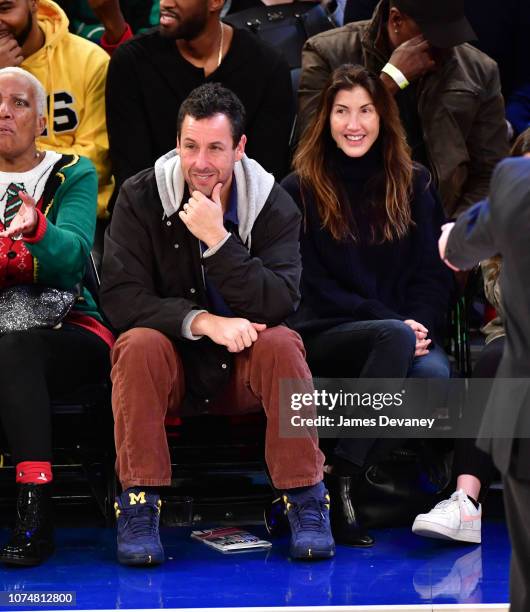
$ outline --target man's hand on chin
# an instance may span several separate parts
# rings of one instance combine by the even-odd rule
[[[207,336],[215,343],[226,347],[229,352],[235,353],[240,352],[249,347],[257,340],[259,333],[265,330],[267,326],[265,324],[253,323],[243,318],[237,318],[223,317],[206,313],[199,313],[192,322],[191,327],[191,334],[198,336]]]
[[[211,198],[209,198],[199,191],[193,191],[189,200],[184,205],[182,211],[178,212],[179,216],[190,232],[197,238],[207,245],[208,248],[214,247],[226,237],[228,233],[223,224],[223,210],[221,200],[221,195],[222,183],[217,183],[212,192]]]

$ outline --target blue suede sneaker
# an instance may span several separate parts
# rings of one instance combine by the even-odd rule
[[[141,566],[162,564],[164,560],[164,552],[159,535],[159,521],[162,502],[157,494],[147,492],[140,487],[134,487],[128,489],[117,497],[114,505],[117,521],[117,550],[119,562],[125,565]]]
[[[283,499],[291,530],[290,557],[297,559],[316,559],[333,557],[335,553],[335,544],[331,531],[329,514],[330,502],[330,497],[322,482],[316,485],[305,488],[301,491],[295,490],[288,490],[284,492]]]

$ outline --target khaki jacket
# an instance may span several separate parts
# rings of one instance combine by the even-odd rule
[[[491,174],[496,164],[508,154],[507,128],[504,116],[504,106],[497,66],[492,59],[467,43],[454,48],[449,58],[440,69],[421,79],[418,89],[418,114],[423,127],[424,139],[430,164],[447,216],[454,217],[488,195]],[[333,70],[345,63],[361,64],[377,74],[388,60],[375,44],[383,26],[387,0],[381,0],[371,20],[351,23],[343,27],[318,34],[307,41],[303,49],[302,70],[299,91],[298,129],[304,130],[317,108],[319,96]]]

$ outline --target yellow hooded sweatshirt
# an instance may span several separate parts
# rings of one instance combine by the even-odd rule
[[[45,36],[45,44],[40,50],[25,59],[21,67],[29,71],[43,84],[48,96],[48,118],[46,132],[38,140],[39,147],[66,154],[73,153],[89,158],[96,167],[99,179],[98,196],[98,216],[105,218],[107,205],[114,186],[111,169],[105,110],[105,87],[109,58],[108,54],[97,45],[68,32],[68,18],[61,8],[51,0],[39,0],[38,23]]]

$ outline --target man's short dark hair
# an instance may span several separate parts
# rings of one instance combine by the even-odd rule
[[[177,135],[180,140],[182,124],[186,115],[198,120],[210,118],[218,114],[222,114],[226,116],[230,122],[233,140],[235,149],[241,138],[244,133],[246,116],[245,110],[243,105],[235,93],[218,83],[208,83],[198,87],[193,90],[180,106],[177,122]]]

